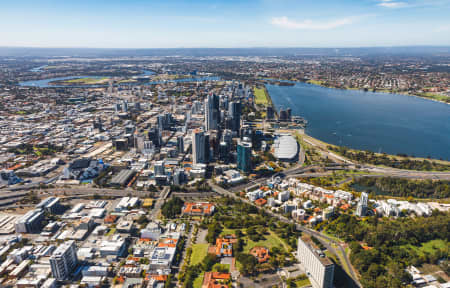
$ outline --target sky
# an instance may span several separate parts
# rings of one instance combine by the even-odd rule
[[[119,48],[185,48],[282,47],[360,47],[430,45],[435,46],[450,46],[450,0],[254,0],[192,0],[188,1],[176,0],[75,0],[0,0],[0,46]]]

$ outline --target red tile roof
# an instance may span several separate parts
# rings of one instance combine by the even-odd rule
[[[202,288],[228,288],[227,282],[229,281],[231,276],[229,273],[213,272],[205,272],[204,276],[204,280],[202,286]]]

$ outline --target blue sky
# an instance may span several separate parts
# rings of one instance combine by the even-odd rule
[[[109,1],[81,0],[74,1],[64,0],[53,1],[49,0],[0,0],[0,46],[67,47],[132,48],[211,47],[346,47],[373,46],[434,45],[450,45],[450,0],[297,0],[209,0],[189,1],[173,0],[160,1],[146,0]]]

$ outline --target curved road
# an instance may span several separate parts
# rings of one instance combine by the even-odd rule
[[[318,239],[323,238],[322,241],[327,248],[331,247],[330,251],[334,253],[338,258],[343,258],[346,264],[349,269],[351,278],[361,287],[361,285],[358,280],[355,272],[348,257],[345,252],[345,250],[342,246],[342,243],[337,242],[333,239],[328,236],[321,233],[317,231],[310,229],[299,224],[294,221],[283,216],[275,213],[269,210],[264,209],[265,212],[283,222],[296,225],[296,229],[305,233],[318,237]],[[252,205],[261,210],[264,208],[256,205],[250,201],[246,199],[237,196],[233,193],[215,184],[209,179],[208,183],[212,188],[212,190],[222,195],[228,196],[234,198]],[[335,244],[342,253],[343,257],[340,257],[338,253],[336,253],[329,243]],[[325,238],[328,242],[323,241]]]

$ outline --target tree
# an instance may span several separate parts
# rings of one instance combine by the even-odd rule
[[[164,217],[169,218],[175,218],[176,216],[177,215],[181,213],[181,210],[184,204],[184,201],[177,197],[175,197],[164,203],[161,209],[161,212]]]
[[[256,258],[253,255],[244,253],[238,253],[236,259],[242,264],[241,271],[239,271],[245,275],[253,275],[256,271],[256,266],[258,262]]]

